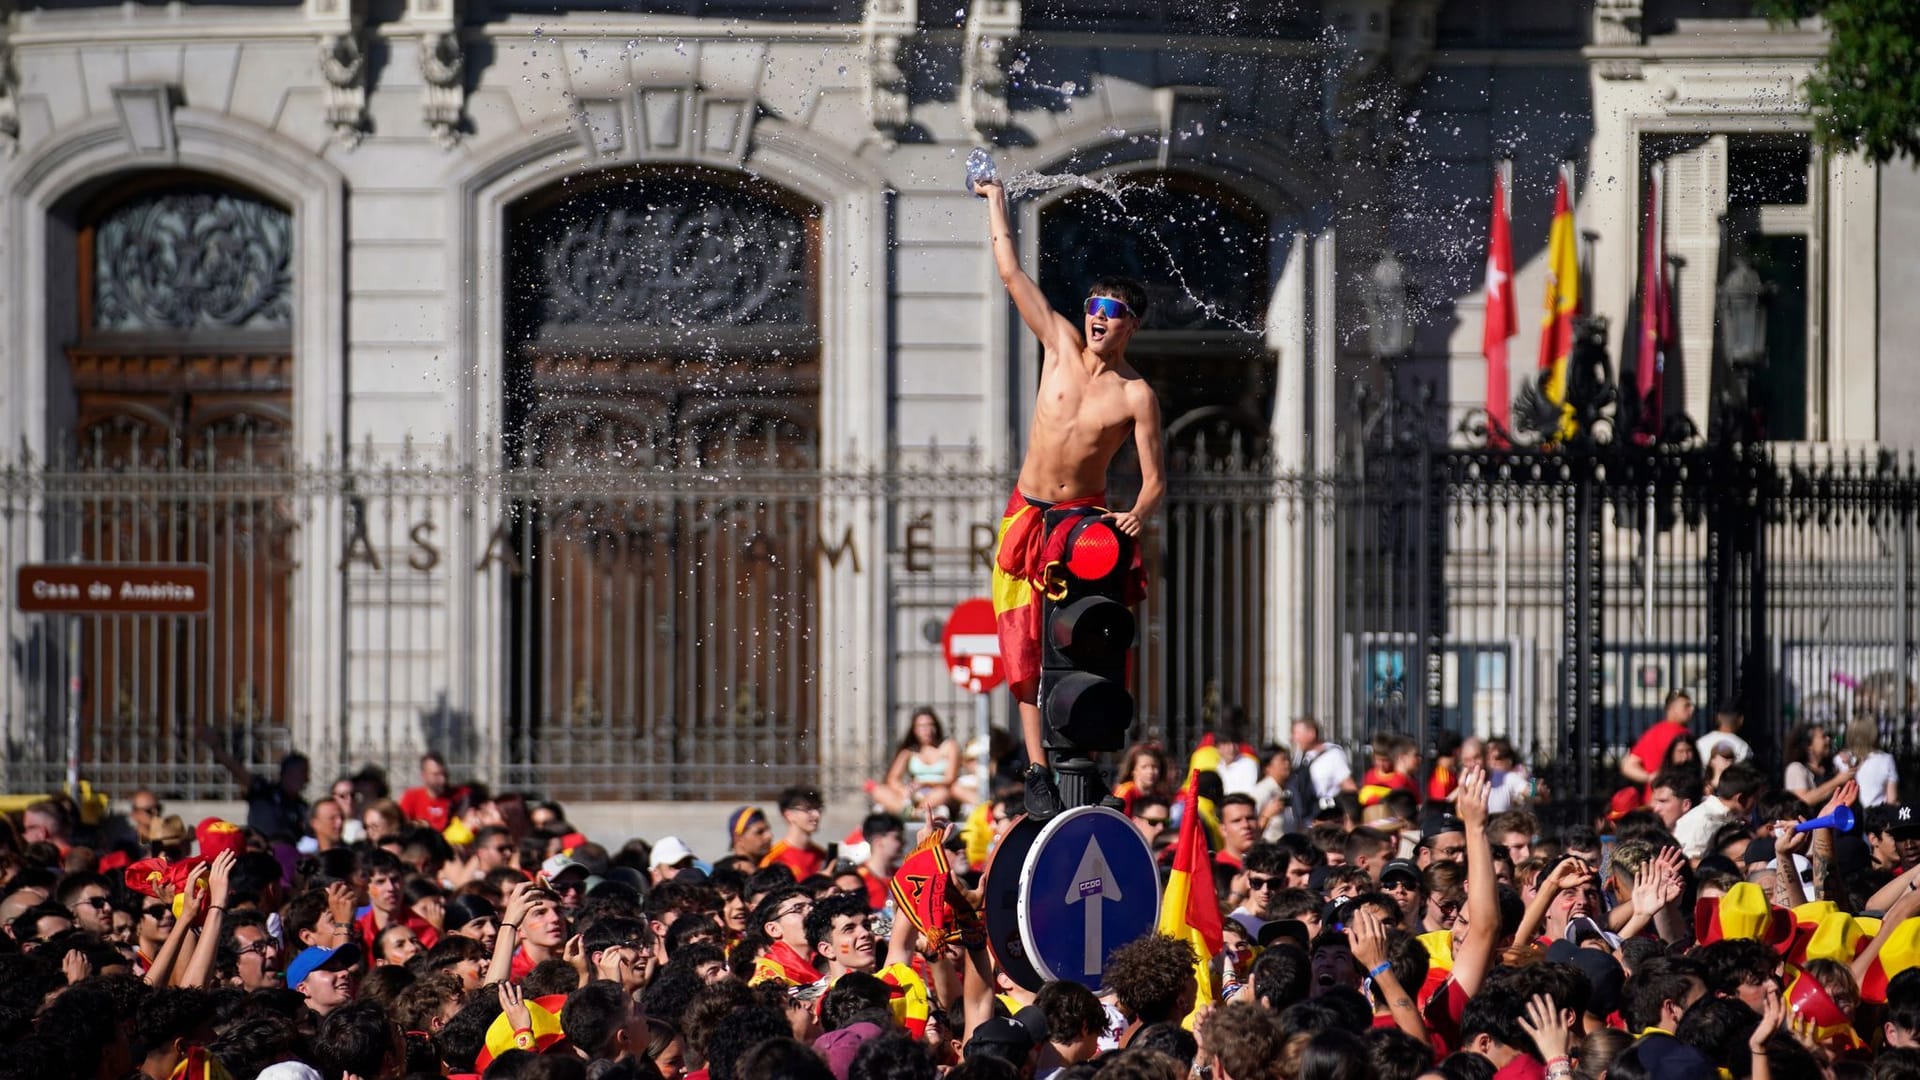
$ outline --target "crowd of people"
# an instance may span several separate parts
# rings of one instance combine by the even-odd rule
[[[467,1076],[671,1080],[1472,1080],[1920,1078],[1920,826],[1870,723],[1794,733],[1777,783],[1761,772],[1733,712],[1699,730],[1685,695],[1674,695],[1664,716],[1620,760],[1618,792],[1593,820],[1544,829],[1545,792],[1508,742],[1447,736],[1431,747],[1389,732],[1363,747],[1333,743],[1312,720],[1295,721],[1285,747],[1209,738],[1183,762],[1146,743],[1116,761],[1112,795],[1166,864],[1203,841],[1220,922],[1218,937],[1149,935],[1112,951],[1098,992],[1073,981],[1020,986],[980,926],[979,869],[1024,808],[1021,763],[1003,763],[980,788],[936,715],[917,715],[858,829],[829,844],[820,793],[798,788],[725,814],[726,850],[697,851],[672,835],[607,847],[573,829],[560,805],[455,782],[437,755],[421,760],[419,784],[393,800],[377,771],[343,777],[309,803],[307,760],[291,755],[274,776],[255,776],[207,740],[244,794],[245,821],[182,821],[150,790],[133,792],[125,817],[84,825],[63,798],[35,803],[0,829],[0,1078],[324,1080]]]

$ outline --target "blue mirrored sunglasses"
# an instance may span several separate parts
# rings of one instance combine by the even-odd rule
[[[1087,314],[1109,319],[1135,317],[1132,309],[1125,303],[1115,298],[1104,296],[1087,297],[1085,308]]]

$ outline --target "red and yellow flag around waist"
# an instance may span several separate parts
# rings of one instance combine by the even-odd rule
[[[1563,162],[1558,173],[1547,251],[1547,280],[1538,365],[1545,375],[1544,396],[1559,410],[1559,424],[1552,437],[1552,442],[1564,442],[1574,436],[1576,428],[1572,406],[1567,402],[1570,363],[1574,337],[1574,321],[1581,311],[1580,280],[1573,203],[1572,164]]]
[[[1212,1004],[1214,996],[1209,963],[1223,946],[1223,927],[1212,871],[1213,860],[1202,815],[1196,783],[1197,771],[1191,771],[1181,793],[1184,811],[1170,875],[1163,896],[1158,927],[1160,933],[1188,943],[1195,953],[1195,976],[1198,984],[1197,1005]]]

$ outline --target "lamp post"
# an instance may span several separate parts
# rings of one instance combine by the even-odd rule
[[[1753,399],[1753,375],[1766,365],[1767,337],[1766,285],[1744,257],[1736,257],[1733,266],[1718,287],[1716,309],[1721,348],[1732,375],[1732,385],[1722,396],[1724,437],[1742,440],[1758,438],[1760,434],[1756,404]]]
[[[1374,429],[1383,425],[1385,438],[1389,447],[1399,441],[1400,433],[1397,429],[1397,369],[1399,360],[1411,346],[1412,331],[1405,268],[1390,249],[1384,252],[1365,280],[1362,299],[1368,318],[1368,342],[1375,364],[1385,372],[1385,397],[1378,412],[1368,419],[1366,434],[1370,437]]]

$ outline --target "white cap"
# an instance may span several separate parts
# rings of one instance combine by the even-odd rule
[[[674,866],[687,860],[694,858],[694,853],[680,837],[668,836],[660,839],[652,850],[649,869]]]
[[[258,1073],[259,1080],[322,1080],[320,1073],[310,1065],[295,1061],[286,1061],[269,1065]]]

